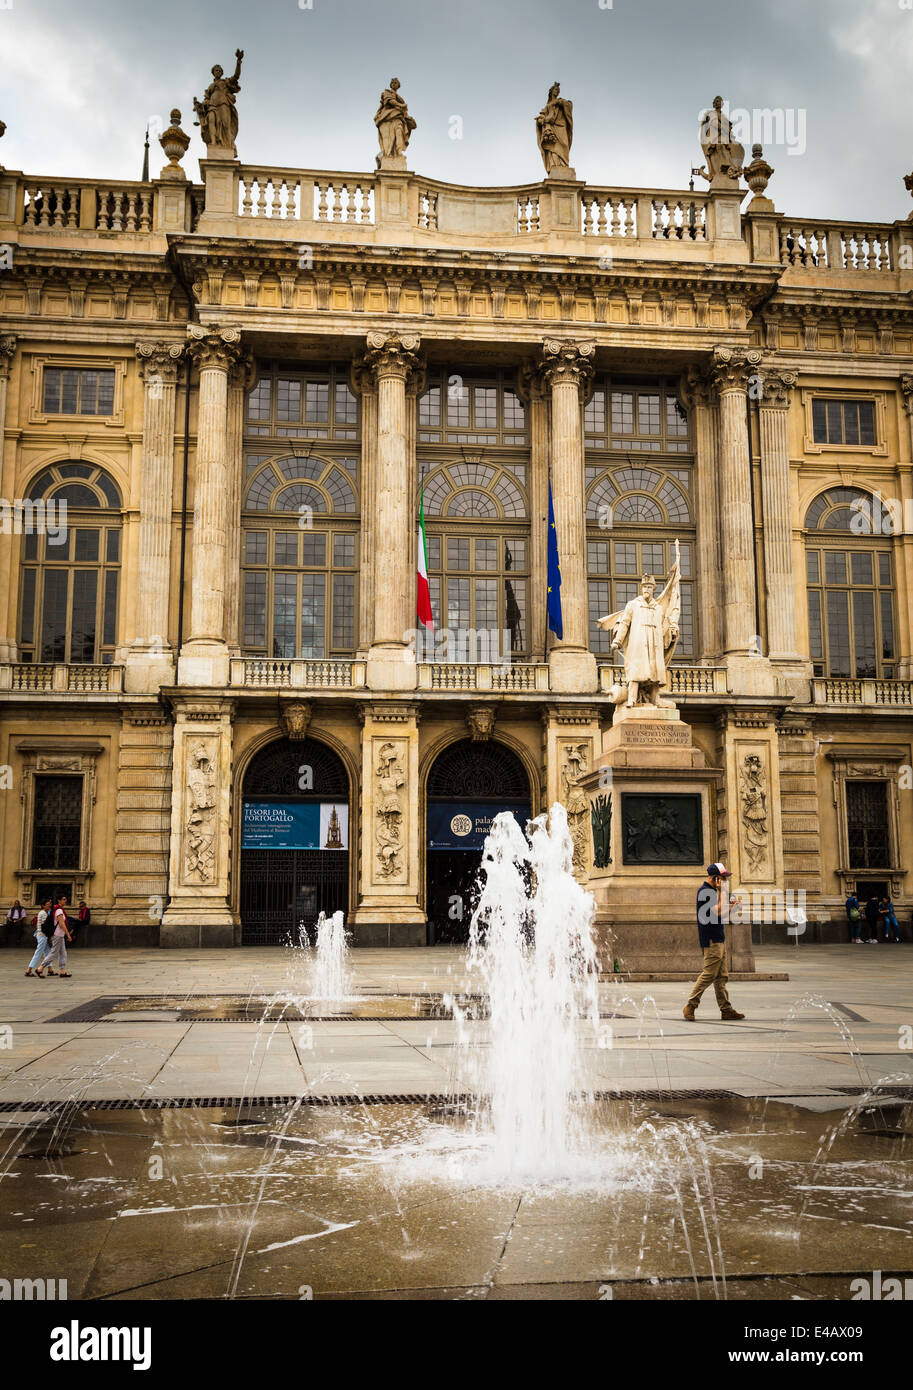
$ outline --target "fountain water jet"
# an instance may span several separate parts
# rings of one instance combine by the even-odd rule
[[[592,926],[595,903],[571,873],[573,848],[564,808],[558,803],[551,808],[551,832],[543,815],[532,822],[527,839],[510,812],[496,816],[483,853],[484,885],[470,925],[469,973],[479,973],[490,1005],[489,1045],[476,1060],[480,1069],[472,1087],[484,1097],[475,1125],[487,1152],[486,1166],[505,1179],[573,1177],[584,1157],[584,1114],[588,1100],[579,1028],[582,1017],[598,1032],[598,980]],[[461,1031],[464,1056],[467,1045],[465,1024]]]
[[[316,928],[316,957],[310,985],[310,997],[314,999],[339,1000],[351,994],[352,986],[343,911],[337,911],[328,918],[322,911],[319,915]]]

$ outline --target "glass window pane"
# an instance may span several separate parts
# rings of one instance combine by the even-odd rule
[[[827,424],[827,430],[828,442],[832,444],[839,444],[843,442],[843,415],[841,402],[832,400],[826,402]]]
[[[870,552],[852,552],[850,556],[852,581],[855,585],[871,585],[873,581],[873,558]]]
[[[469,538],[456,538],[450,537],[447,541],[447,565],[449,570],[464,571],[469,571]]]
[[[480,570],[498,570],[498,541],[489,537],[487,539],[477,539],[475,543],[475,569]]]
[[[589,574],[608,574],[609,543],[604,541],[587,541],[587,563]]]
[[[499,626],[498,617],[498,581],[494,579],[474,580],[475,594],[475,615],[474,626],[478,629],[497,630]]]
[[[893,601],[893,594],[881,592],[880,597],[882,646],[882,655],[884,660],[893,660],[895,655],[894,644]]]
[[[109,415],[113,413],[114,391],[114,371],[100,371],[98,375],[96,410],[97,415]]]
[[[807,580],[811,583],[817,583],[819,580],[819,552],[809,550],[806,555],[807,567]]]
[[[25,536],[24,547],[24,559],[29,560],[37,560],[38,556],[38,538],[37,533],[33,530]]]
[[[645,435],[658,435],[660,431],[660,399],[658,394],[639,393],[638,398],[638,433]]]
[[[642,568],[644,574],[651,573],[660,579],[664,574],[664,544],[645,543],[642,547]]]
[[[306,418],[308,422],[327,423],[329,416],[329,383],[309,381],[306,384]]]
[[[119,561],[119,552],[120,530],[113,528],[106,531],[106,557],[108,562],[115,563]]]
[[[505,568],[517,572],[525,572],[527,567],[526,551],[526,540],[522,538],[512,537],[509,541],[505,541]]]
[[[272,657],[291,659],[296,656],[297,610],[297,587],[298,579],[296,574],[279,572],[273,575],[273,632]]]
[[[604,390],[596,389],[587,404],[584,413],[585,432],[593,434],[605,434],[605,394]]]
[[[859,414],[857,402],[844,402],[844,443],[855,446],[859,444]]]
[[[428,555],[428,566],[430,570],[439,570],[441,567],[441,540],[440,536],[426,535]]]
[[[588,584],[589,634],[590,651],[598,654],[609,655],[611,634],[597,627],[597,620],[610,612],[609,584],[607,580],[591,580]]]
[[[634,424],[634,396],[632,392],[612,391],[611,396],[611,428],[613,433],[620,434],[633,434]]]
[[[275,537],[275,565],[294,566],[298,564],[298,532],[276,532]]]
[[[102,643],[106,646],[113,646],[116,641],[116,626],[118,579],[118,571],[108,571],[105,575],[103,625]]]
[[[497,428],[497,399],[498,393],[496,388],[482,387],[475,387],[474,392],[475,422],[476,428]]]
[[[452,630],[467,630],[471,626],[470,615],[470,580],[450,578],[447,582],[447,626]]]
[[[432,385],[421,397],[418,404],[418,422],[420,426],[433,428],[441,425],[441,387]]]
[[[83,777],[55,777],[40,775],[35,778],[32,854],[32,868],[43,869],[77,868],[80,862]]]
[[[353,425],[357,423],[357,399],[345,383],[337,383],[335,387],[335,424],[340,425]]]
[[[503,393],[504,427],[508,429],[525,429],[525,407],[515,393],[506,388]]]
[[[874,446],[876,442],[874,416],[874,404],[870,402],[860,402],[859,407],[859,436],[860,444],[864,446]]]
[[[449,426],[465,426],[470,424],[470,399],[468,389],[463,382],[461,377],[453,374],[448,381],[446,406],[447,412],[447,422]]]
[[[304,532],[301,539],[302,555],[302,564],[306,566],[323,567],[326,563],[326,533],[320,532]]]
[[[270,405],[272,382],[268,377],[259,381],[248,396],[248,418],[256,420],[268,420],[270,416]]]
[[[681,588],[680,636],[675,651],[675,655],[681,657],[693,657],[694,647],[693,590],[693,585],[682,583]]]
[[[63,663],[66,659],[66,624],[69,575],[67,570],[52,570],[45,571],[40,661]]]
[[[34,639],[34,624],[37,570],[29,568],[23,571],[23,578],[20,635],[21,644],[30,646]]]
[[[333,551],[333,561],[334,567],[351,568],[355,566],[355,543],[356,537],[352,534],[338,533],[334,536]]]
[[[809,635],[810,653],[812,661],[824,659],[821,615],[821,596],[818,590],[808,590]]]
[[[846,557],[845,552],[827,551],[824,553],[825,559],[825,579],[827,583],[846,583],[847,576],[846,563]]]
[[[326,577],[322,574],[304,574],[301,578],[302,591],[301,612],[301,656],[307,658],[319,658],[325,656],[325,587]]]
[[[332,646],[335,651],[351,651],[354,647],[355,587],[355,575],[335,574],[333,580],[333,613]]]
[[[858,678],[874,677],[876,673],[876,650],[874,604],[874,594],[869,591],[860,591],[853,595],[855,661],[855,673]]]
[[[891,582],[891,557],[889,553],[879,553],[878,557],[879,571],[879,582],[888,586]]]
[[[812,411],[813,421],[813,435],[815,443],[827,443],[827,431],[826,408],[825,402],[819,399],[813,401]]]
[[[73,663],[92,663],[95,659],[98,582],[98,570],[75,570],[73,580],[73,601],[70,658]]]
[[[293,379],[278,379],[276,383],[276,419],[285,422],[291,421],[296,422],[300,420],[301,389],[301,381]]]
[[[829,674],[835,677],[851,675],[848,599],[847,591],[831,590],[827,594],[827,632],[829,663]]]
[[[637,567],[636,544],[616,542],[614,547],[615,555],[615,569],[618,574],[636,574]]]
[[[267,575],[265,571],[246,573],[244,577],[243,643],[246,648],[264,648],[266,644],[266,611]]]
[[[75,552],[74,557],[77,562],[97,562],[99,558],[99,532],[95,530],[86,530],[78,529],[75,533]]]
[[[268,533],[264,531],[246,531],[245,536],[245,561],[249,564],[267,564],[267,541]]]

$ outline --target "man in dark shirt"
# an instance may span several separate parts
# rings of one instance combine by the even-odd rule
[[[695,1011],[705,990],[713,983],[722,1020],[740,1020],[745,1017],[731,1005],[727,990],[728,976],[725,953],[724,913],[722,907],[723,880],[731,875],[719,862],[708,865],[706,878],[699,888],[697,896],[697,921],[700,944],[703,950],[703,970],[695,983],[682,1015],[689,1021],[695,1021]]]

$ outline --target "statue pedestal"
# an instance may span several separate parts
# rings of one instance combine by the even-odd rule
[[[600,969],[611,974],[616,958],[622,972],[700,972],[701,956],[696,923],[696,895],[708,864],[716,858],[715,789],[723,774],[706,766],[703,752],[693,746],[691,730],[674,706],[617,708],[613,725],[603,736],[603,752],[578,783],[588,794],[591,814],[592,858],[586,886],[597,901],[595,923]],[[726,927],[732,969],[754,970],[749,924]]]

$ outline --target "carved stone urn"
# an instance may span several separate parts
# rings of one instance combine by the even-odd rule
[[[161,171],[160,177],[165,178],[186,180],[186,175],[179,162],[186,152],[191,139],[181,128],[181,111],[175,107],[170,114],[171,125],[159,136],[159,142],[170,163]]]

